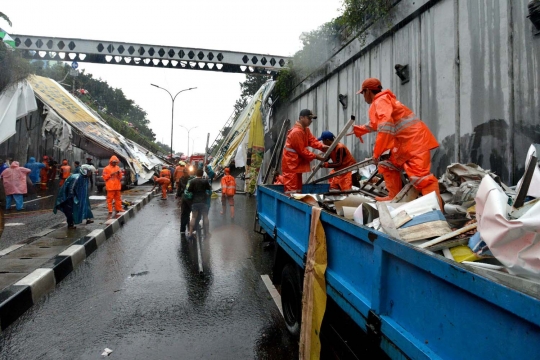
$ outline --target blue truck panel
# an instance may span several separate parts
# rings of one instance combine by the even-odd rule
[[[361,329],[367,332],[375,326],[381,335],[380,346],[392,359],[410,358],[417,359],[468,359],[472,358],[507,359],[528,359],[539,358],[540,348],[540,292],[526,291],[478,274],[471,268],[446,259],[431,252],[391,238],[385,234],[323,211],[321,219],[327,238],[328,264],[326,275],[328,294],[344,312],[352,318]],[[303,269],[308,242],[312,207],[282,194],[282,186],[259,186],[257,194],[257,209],[261,227],[276,240],[278,245]],[[311,187],[310,192],[325,192],[327,188]]]

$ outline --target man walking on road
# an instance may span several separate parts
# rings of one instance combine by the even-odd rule
[[[211,192],[211,187],[207,180],[202,178],[204,173],[203,169],[198,169],[196,173],[196,179],[190,181],[187,191],[193,194],[192,205],[192,214],[189,231],[189,238],[194,238],[193,234],[197,220],[202,215],[204,232],[208,239],[210,236],[209,230],[208,209],[207,198]]]
[[[378,164],[378,170],[384,177],[385,183],[390,195],[386,197],[376,197],[376,201],[387,201],[393,199],[402,188],[401,173],[402,168],[407,173],[412,185],[424,195],[436,191],[442,211],[443,204],[439,192],[438,180],[431,172],[430,150],[437,148],[439,144],[427,126],[408,108],[396,99],[395,95],[388,89],[383,91],[381,83],[377,78],[368,78],[363,82],[361,90],[356,93],[363,94],[365,102],[370,104],[369,113],[369,123],[361,126],[355,125],[354,130],[355,135],[360,138],[365,134],[376,131],[377,135],[372,159]],[[386,150],[390,150],[390,159],[379,162],[380,157]]]
[[[228,167],[224,169],[225,174],[221,180],[222,198],[221,200],[222,204],[222,209],[221,213],[223,216],[226,212],[226,204],[228,203],[230,208],[230,212],[231,220],[234,219],[234,197],[236,190],[236,185],[235,178],[230,175],[230,170]]]
[[[30,157],[28,162],[23,166],[31,170],[31,172],[29,176],[34,185],[40,182],[40,170],[46,166],[42,163],[36,162],[35,158],[34,157]]]
[[[179,180],[177,190],[176,198],[181,197],[181,220],[180,231],[182,235],[185,235],[186,229],[190,230],[189,229],[190,214],[191,214],[192,199],[188,198],[185,193],[185,189],[186,190],[191,179],[189,175],[188,169],[184,165],[183,172],[183,176]]]
[[[325,162],[324,167],[333,169],[330,174],[347,167],[355,164],[356,161],[346,146],[339,142],[330,155],[331,162]],[[330,190],[339,190],[344,191],[352,189],[352,172],[348,172],[344,174],[336,176],[330,180]],[[318,140],[322,141],[326,146],[331,146],[335,139],[334,134],[329,131],[324,131]]]
[[[95,168],[95,167],[92,161],[94,160],[90,157],[87,157],[86,160],[86,164],[91,166]],[[93,174],[92,174],[90,175],[89,175],[88,179],[90,183],[90,185],[92,188],[94,183],[93,178]],[[74,171],[74,173],[77,173],[77,171]]]
[[[105,182],[105,186],[107,191],[107,203],[109,215],[112,214],[113,205],[112,204],[114,200],[115,205],[115,209],[117,213],[123,211],[122,205],[121,194],[121,179],[122,175],[120,167],[118,166],[119,160],[116,156],[112,155],[110,159],[109,165],[104,168],[103,173],[103,178]]]
[[[43,158],[42,164],[45,166],[41,167],[40,174],[40,186],[41,190],[46,190],[47,188],[47,184],[49,177],[49,169],[50,171],[49,159],[47,155],[44,155]]]
[[[323,151],[329,148],[314,137],[310,132],[309,127],[313,120],[318,118],[309,109],[305,109],[300,112],[299,119],[293,127],[288,131],[285,145],[282,157],[282,173],[284,184],[284,192],[297,192],[302,190],[302,173],[311,171],[310,162],[315,159],[322,161],[324,160],[323,156],[315,154],[307,150],[307,146]]]

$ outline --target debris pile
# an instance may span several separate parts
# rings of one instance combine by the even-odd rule
[[[397,239],[441,255],[450,260],[486,269],[500,271],[536,280],[540,279],[540,170],[536,154],[540,146],[532,145],[527,155],[525,173],[516,187],[510,187],[503,183],[498,175],[475,164],[451,164],[439,181],[441,195],[445,209],[441,209],[435,192],[422,196],[408,183],[391,202],[377,202],[372,198],[383,191],[380,187],[382,180],[377,178],[376,172],[353,191],[319,194],[298,194],[294,197],[309,204],[317,205],[355,222],[386,233]]]

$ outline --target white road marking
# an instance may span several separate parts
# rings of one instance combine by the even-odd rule
[[[265,274],[266,275],[261,275],[261,277],[266,287],[279,310],[282,316],[283,316],[283,312],[281,304],[281,297],[279,293],[275,287],[274,286],[269,276]]]
[[[6,223],[5,225],[6,227],[11,226],[21,226],[26,224],[23,223]]]
[[[42,197],[32,200],[24,202],[23,203],[25,204],[30,203],[32,202],[42,200],[53,196],[55,195],[50,195],[48,196]]]

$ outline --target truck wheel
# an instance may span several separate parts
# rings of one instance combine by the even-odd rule
[[[97,188],[98,192],[102,192],[103,190],[103,186],[99,186],[98,184]]]
[[[301,281],[299,272],[297,270],[295,265],[291,264],[287,264],[283,269],[282,273],[281,292],[281,297],[283,313],[286,325],[289,332],[295,337],[299,337],[301,322],[302,294]]]

